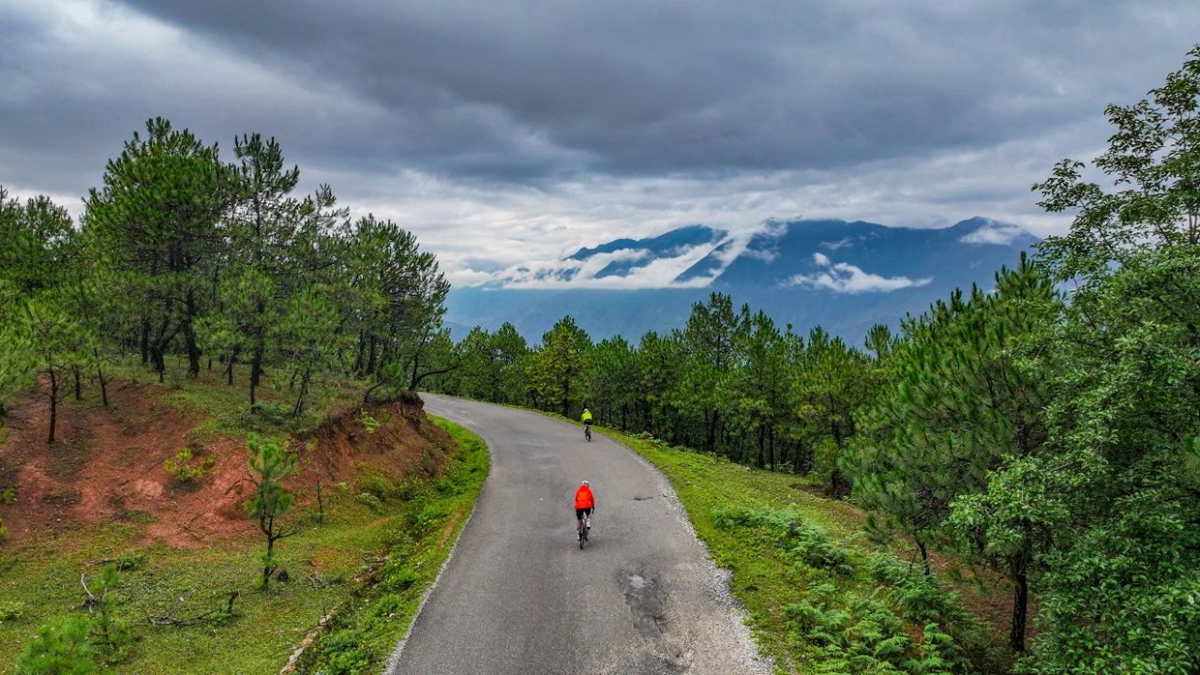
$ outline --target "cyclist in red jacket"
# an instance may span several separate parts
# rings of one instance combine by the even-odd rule
[[[576,532],[577,538],[581,529],[583,520],[585,514],[590,516],[593,512],[595,507],[594,495],[587,480],[583,480],[575,494],[575,512],[577,520],[576,527]]]

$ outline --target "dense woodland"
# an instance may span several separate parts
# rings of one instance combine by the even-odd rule
[[[509,324],[492,333],[476,328],[452,348],[458,369],[436,380],[448,392],[499,402],[533,406],[575,418],[586,405],[601,423],[768,469],[820,475],[830,496],[850,499],[869,510],[872,535],[905,538],[927,564],[930,547],[952,550],[1011,579],[1014,595],[1009,649],[1025,653],[1017,668],[1032,673],[1200,673],[1200,291],[1200,47],[1183,67],[1139,104],[1105,111],[1115,130],[1108,150],[1090,166],[1063,160],[1036,189],[1047,212],[1075,214],[1069,234],[1044,241],[1034,256],[997,273],[994,286],[956,293],[903,323],[898,335],[876,325],[860,347],[816,328],[803,335],[720,293],[695,306],[686,327],[666,333],[646,333],[635,344],[621,337],[595,342],[567,316],[531,346]],[[1037,600],[1036,635],[1027,645],[1029,607]],[[1107,189],[1084,176],[1106,176]]]
[[[1064,160],[1035,188],[1046,211],[1075,215],[1069,234],[1047,240],[1033,256],[997,274],[994,287],[958,292],[893,331],[877,325],[859,346],[817,328],[802,334],[720,293],[695,306],[687,325],[675,331],[595,342],[567,316],[532,346],[508,324],[493,334],[477,328],[455,344],[440,324],[447,285],[432,255],[419,251],[415,237],[392,223],[339,210],[329,187],[297,197],[298,169],[286,167],[278,144],[255,134],[238,138],[230,161],[187,131],[153,119],[106,168],[102,186],[88,194],[79,224],[46,197],[19,203],[0,192],[0,401],[38,383],[53,422],[57,403],[86,385],[104,391],[106,363],[133,354],[162,378],[168,354],[185,356],[190,374],[219,367],[230,385],[245,388],[248,413],[280,413],[259,392],[266,385],[288,395],[287,414],[298,416],[333,381],[358,381],[366,398],[420,386],[491,401],[531,406],[573,417],[588,405],[600,423],[760,467],[821,476],[830,496],[852,500],[869,511],[872,536],[906,539],[926,562],[931,548],[950,550],[1006,576],[1014,586],[1010,649],[1024,654],[1016,668],[1029,673],[1200,673],[1200,341],[1200,49],[1146,101],[1106,110],[1114,129],[1109,149],[1090,165]],[[1025,624],[1036,600],[1036,633]]]

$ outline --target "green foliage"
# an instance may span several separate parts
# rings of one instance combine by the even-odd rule
[[[587,353],[592,344],[586,332],[577,326],[572,318],[568,316],[558,321],[551,330],[544,334],[541,348],[534,350],[530,356],[527,368],[527,375],[536,398],[566,416],[574,409],[580,407],[583,396],[583,378],[585,371]]]
[[[37,634],[26,646],[16,663],[14,671],[16,675],[87,675],[95,670],[95,664],[91,657],[91,649],[88,643],[88,621],[81,616],[50,623],[39,628]]]
[[[116,557],[114,563],[118,571],[135,571],[144,568],[150,560],[150,556],[142,552],[130,550],[123,552]]]
[[[788,512],[766,512],[741,508],[721,508],[713,511],[713,524],[720,529],[730,530],[736,527],[755,530],[758,535],[770,538],[784,552],[786,557],[813,569],[835,574],[848,575],[854,571],[850,553],[847,549],[834,543],[822,527],[800,522],[796,514]]]
[[[359,488],[365,493],[369,494],[374,497],[380,502],[388,500],[398,495],[398,490],[396,485],[384,475],[376,473],[372,473],[362,476],[359,480]]]
[[[377,428],[381,425],[381,422],[372,416],[364,409],[360,413],[357,421],[361,424],[368,435],[372,435]]]
[[[25,614],[25,603],[18,601],[4,601],[0,603],[0,622],[10,622],[17,621],[23,618]]]
[[[282,484],[283,479],[295,471],[297,459],[295,455],[276,442],[251,436],[247,441],[251,479],[255,487],[253,494],[244,504],[249,515],[257,520],[260,530],[265,535],[267,547],[262,559],[263,564],[262,589],[267,590],[271,576],[279,566],[275,553],[275,545],[278,540],[295,534],[299,531],[294,527],[285,526],[280,520],[291,511],[296,496],[287,491]]]
[[[383,503],[379,497],[372,493],[368,492],[363,492],[356,497],[356,501],[376,512],[380,512],[383,507]]]
[[[211,470],[215,464],[215,457],[211,454],[201,459],[195,458],[191,448],[183,448],[175,456],[164,461],[164,467],[177,483],[184,485],[192,485],[201,481]]]
[[[115,605],[118,601],[116,590],[121,582],[117,564],[108,564],[97,577],[92,580],[89,601],[89,609],[92,613],[90,630],[92,643],[105,653],[108,660],[117,660],[132,643],[132,636],[127,622],[119,619],[115,614]]]
[[[16,487],[7,487],[0,490],[0,504],[13,504],[16,498]]]
[[[336,613],[323,633],[301,659],[298,670],[302,673],[357,674],[378,672],[413,618],[425,590],[436,575],[449,551],[453,538],[446,540],[442,536],[447,514],[468,512],[487,476],[487,447],[479,437],[459,426],[434,418],[435,422],[454,437],[460,449],[452,459],[448,470],[440,480],[456,486],[455,490],[429,490],[427,485],[417,486],[389,525],[387,559],[371,572],[374,583],[364,590],[355,603]],[[458,518],[453,535],[463,524],[466,518]]]

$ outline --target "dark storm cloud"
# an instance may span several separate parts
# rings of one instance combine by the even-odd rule
[[[583,1],[453,2],[243,2],[239,0],[132,1],[131,6],[304,78],[334,82],[382,110],[387,122],[363,130],[345,149],[362,157],[395,158],[444,173],[518,178],[588,171],[629,174],[685,173],[839,167],[864,161],[983,146],[1040,133],[1088,117],[1094,118],[1112,95],[1139,96],[1154,80],[1127,74],[1158,74],[1179,63],[1200,20],[1200,6],[1174,2],[784,2],[762,3]]]
[[[1040,234],[1062,230],[1063,218],[1042,214],[1028,188],[1062,157],[1088,158],[1105,144],[1104,105],[1135,102],[1179,65],[1199,35],[1200,4],[1161,0],[1101,1],[885,0],[726,2],[699,0],[508,0],[504,2],[317,0],[0,0],[0,183],[19,196],[47,193],[79,212],[81,195],[100,182],[105,163],[148,117],[164,116],[227,149],[240,133],[258,131],[278,137],[290,161],[301,165],[304,189],[327,181],[357,216],[370,210],[415,231],[458,281],[473,282],[502,267],[545,260],[619,236],[642,237],[694,222],[743,233],[772,218],[836,217],[912,226],[940,226],[977,214],[1018,223]]]

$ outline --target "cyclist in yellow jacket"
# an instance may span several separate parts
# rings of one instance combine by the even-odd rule
[[[591,438],[592,414],[589,409],[585,407],[581,416],[581,420],[585,428],[585,436],[589,441]]]

